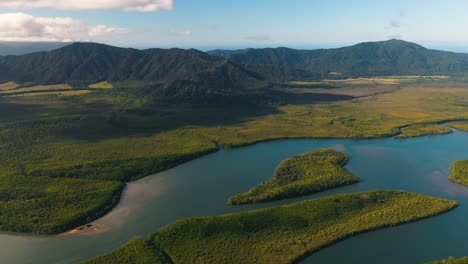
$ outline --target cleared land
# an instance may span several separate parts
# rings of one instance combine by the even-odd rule
[[[71,96],[88,94],[93,92],[94,91],[86,90],[75,90],[71,91],[60,91],[40,92],[32,92],[17,94],[11,95],[11,97],[21,97],[28,96],[26,97],[37,96]]]
[[[181,220],[158,231],[152,235],[151,241],[168,255],[174,263],[291,263],[326,246],[350,236],[364,232],[414,221],[443,213],[455,207],[455,202],[412,193],[408,193],[397,191],[372,191],[368,192],[333,196],[311,200],[286,206],[214,217],[200,217]]]
[[[18,87],[20,85],[14,82],[6,82],[8,83],[4,83],[0,84],[0,92],[11,90],[12,90]]]
[[[272,179],[257,186],[245,193],[239,194],[229,199],[228,204],[232,205],[265,202],[314,193],[341,186],[358,182],[359,178],[355,177],[343,167],[348,162],[349,158],[346,154],[328,149],[323,149],[305,153],[282,161],[276,170]]]
[[[453,162],[450,168],[451,172],[450,176],[449,174],[449,179],[460,184],[468,186],[468,160],[462,160],[464,161],[459,161]]]
[[[56,91],[59,90],[59,91],[64,90],[71,90],[72,88],[70,85],[66,84],[58,84],[56,85],[43,85],[28,87],[13,89],[8,90],[0,92],[0,94],[18,94],[36,92]]]

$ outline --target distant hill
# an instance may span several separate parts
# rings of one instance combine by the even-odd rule
[[[375,76],[398,75],[428,75],[439,74],[448,75],[464,73],[468,72],[468,54],[439,51],[427,49],[419,45],[399,40],[391,40],[387,41],[363,43],[348,47],[333,49],[309,50],[299,50],[283,48],[250,49],[235,51],[228,51],[218,50],[207,52],[213,55],[223,57],[252,71],[256,72],[269,79],[278,80],[298,80],[320,78],[339,73],[343,76]]]
[[[23,55],[29,53],[44,51],[49,51],[63,47],[70,44],[70,42],[0,42],[0,56],[15,55]]]
[[[43,84],[67,83],[76,86],[84,86],[102,81],[117,82],[136,82],[141,84],[139,92],[149,93],[156,97],[183,97],[187,98],[213,96],[238,96],[266,87],[272,83],[294,80],[308,80],[324,78],[338,78],[363,76],[412,75],[449,75],[464,74],[468,72],[468,54],[439,51],[427,49],[419,45],[399,40],[390,40],[381,42],[368,42],[338,49],[298,50],[286,48],[247,49],[233,51],[217,50],[206,53],[195,49],[153,49],[141,50],[115,47],[96,43],[75,43],[52,51],[32,53],[18,56],[0,56],[0,82],[14,81],[22,83]]]
[[[177,49],[155,49],[141,50],[115,47],[96,43],[76,43],[48,52],[41,52],[17,56],[0,57],[0,82],[10,81],[39,83],[43,84],[66,83],[77,85],[86,85],[102,81],[118,82],[129,81],[139,81],[153,84],[162,95],[182,95],[193,96],[206,94],[217,95],[227,95],[239,92],[241,88],[256,87],[258,80],[253,74],[223,58],[216,57],[194,49],[187,50]]]

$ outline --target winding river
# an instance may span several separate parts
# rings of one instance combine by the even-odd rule
[[[447,178],[450,163],[455,160],[468,159],[468,133],[456,131],[448,135],[400,140],[391,139],[365,140],[290,140],[276,141],[215,153],[184,164],[175,168],[128,184],[120,203],[111,213],[92,224],[101,230],[90,234],[65,234],[53,236],[25,236],[14,234],[0,234],[0,263],[45,263],[76,263],[111,251],[135,236],[145,237],[151,232],[178,219],[194,216],[217,215],[264,207],[275,206],[327,195],[377,189],[398,189],[457,200],[461,205],[449,213],[422,221],[360,235],[343,241],[322,250],[305,259],[302,263],[421,263],[450,256],[468,255],[468,188],[450,182]],[[347,152],[351,157],[347,169],[361,178],[361,183],[310,196],[253,206],[227,207],[226,200],[232,195],[241,192],[271,177],[275,168],[280,161],[303,152],[325,147],[329,147]]]

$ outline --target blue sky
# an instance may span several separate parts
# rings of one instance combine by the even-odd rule
[[[114,6],[93,8],[88,6],[84,9],[66,7],[59,9],[48,7],[24,7],[26,2],[33,2],[38,0],[2,0],[10,3],[9,7],[0,7],[0,14],[15,13],[23,13],[50,27],[51,21],[37,18],[71,18],[83,24],[91,33],[76,29],[81,35],[75,32],[64,32],[70,36],[66,40],[86,40],[103,42],[121,46],[144,47],[192,47],[201,48],[268,47],[287,46],[301,48],[334,47],[362,42],[397,38],[419,43],[429,47],[460,51],[468,51],[468,17],[468,1],[447,0],[442,2],[434,0],[418,1],[375,1],[359,0],[355,1],[333,0],[324,1],[308,0],[239,0],[235,1],[219,0],[153,0],[151,1],[171,3],[172,8],[143,12],[126,10],[128,7]],[[27,29],[24,39],[30,34],[40,39],[35,32],[30,33]],[[53,6],[55,0],[40,0]],[[20,30],[12,27],[12,34]],[[56,32],[63,32],[64,27]],[[70,28],[78,28],[65,24]],[[97,30],[98,25],[104,26]],[[123,0],[129,2],[133,0]]]

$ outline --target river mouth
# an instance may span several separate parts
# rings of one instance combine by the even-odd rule
[[[111,212],[80,232],[74,234],[50,236],[0,235],[0,263],[76,263],[111,251],[136,236],[145,237],[151,232],[176,220],[187,217],[216,215],[287,204],[307,199],[341,193],[346,193],[378,189],[393,189],[409,191],[458,201],[461,206],[446,214],[418,222],[359,235],[326,248],[305,259],[302,263],[420,263],[449,256],[467,255],[468,231],[465,227],[468,216],[468,188],[451,182],[447,179],[450,163],[456,160],[468,159],[468,133],[456,131],[448,135],[397,140],[393,139],[359,140],[286,140],[268,142],[232,150],[222,151],[205,156],[172,169],[128,184],[118,206]],[[361,179],[360,183],[309,196],[256,205],[230,207],[226,205],[227,199],[234,194],[246,191],[251,187],[271,177],[280,160],[308,151],[325,147],[346,152],[352,157],[346,168]]]

